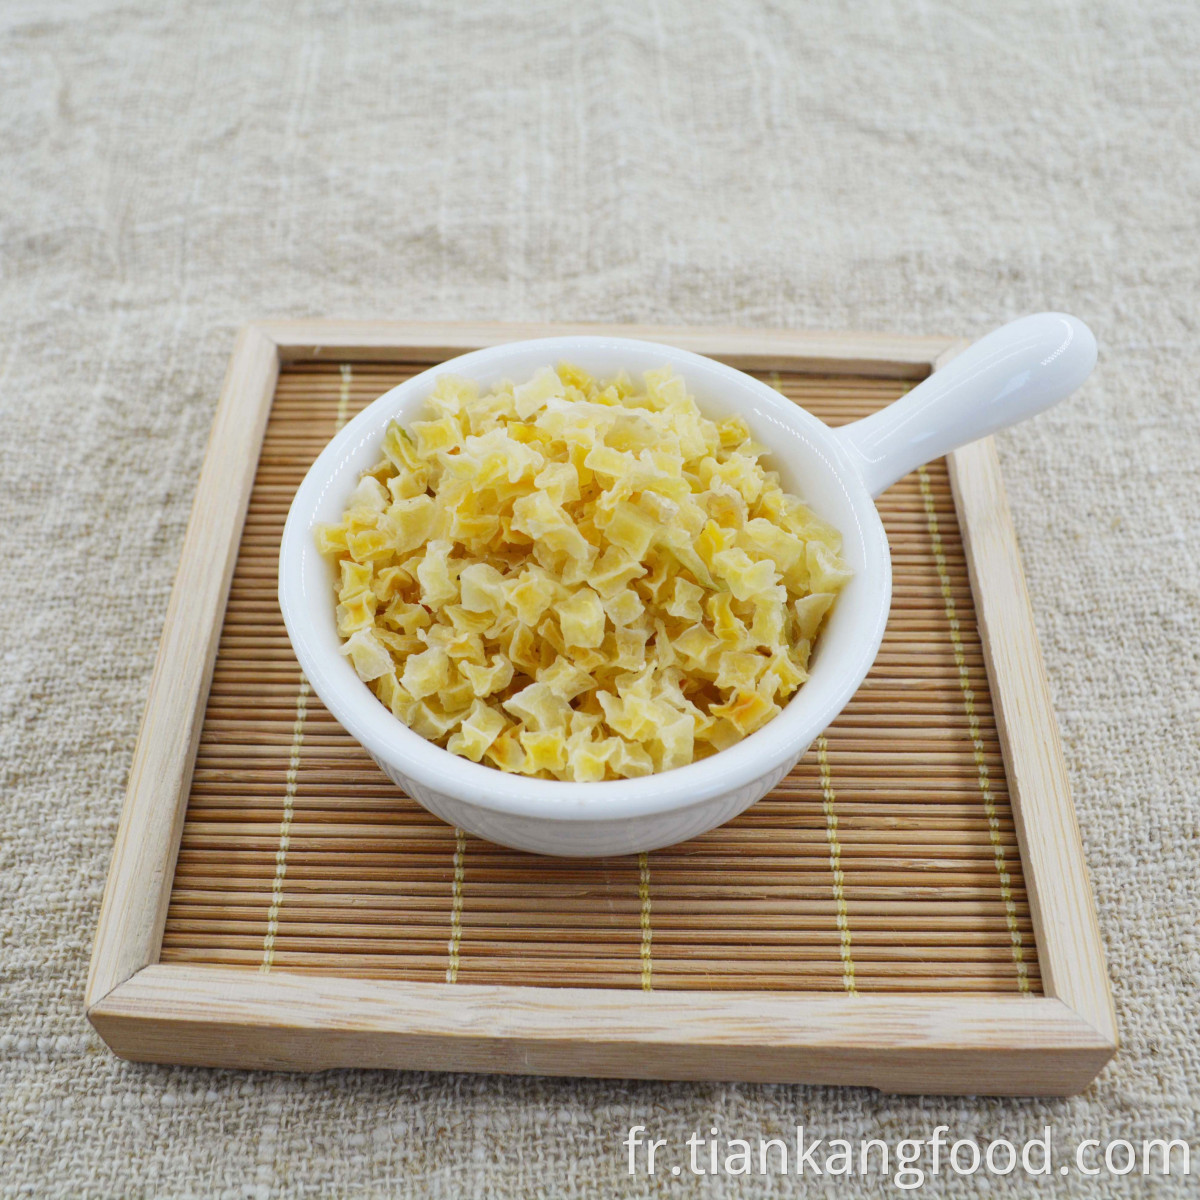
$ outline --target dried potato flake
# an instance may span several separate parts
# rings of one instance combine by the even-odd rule
[[[509,772],[577,782],[637,776],[681,766],[726,748],[765,725],[805,680],[812,645],[850,570],[840,557],[841,535],[781,487],[741,418],[706,419],[670,368],[646,372],[640,389],[625,375],[603,384],[571,365],[543,369],[523,385],[501,384],[482,396],[473,382],[442,375],[430,398],[431,419],[388,426],[381,459],[358,483],[339,523],[316,529],[317,547],[338,561],[337,628],[355,670],[399,719],[449,751]]]

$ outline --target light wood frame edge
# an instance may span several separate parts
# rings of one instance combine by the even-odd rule
[[[1102,941],[1056,717],[994,439],[986,437],[948,456],[949,477],[958,513],[1026,881],[1044,993],[1063,1002],[1116,1051],[1119,1037]],[[963,348],[957,345],[938,360],[938,367]],[[989,637],[989,630],[1002,627],[1004,637]]]
[[[649,995],[592,989],[457,988],[451,1001],[442,985],[243,972],[158,963],[189,783],[226,599],[258,456],[221,454],[219,447],[260,443],[281,363],[300,359],[433,361],[486,344],[545,333],[545,325],[424,325],[363,322],[259,322],[243,329],[227,373],[168,610],[104,896],[85,1000],[89,1019],[114,1052],[135,1060],[296,1069],[357,1065],[645,1077],[860,1083],[890,1091],[1069,1094],[1084,1088],[1114,1053],[1118,1042],[1104,958],[1054,716],[1015,542],[993,442],[989,438],[948,457],[980,622],[1013,622],[1022,653],[989,653],[988,662],[1045,987],[1043,998],[773,996],[709,993]],[[562,326],[560,330],[653,338],[717,356],[745,368],[807,370],[921,378],[966,345],[951,339],[616,326]],[[1052,845],[1028,834],[1041,821],[1058,833]],[[272,1028],[271,1045],[263,1045],[262,1027]]]
[[[805,359],[803,369],[810,373],[849,373],[889,377],[919,379],[928,374],[935,360],[954,343],[948,338],[844,332],[838,333],[748,329],[729,327],[685,327],[555,323],[555,335],[588,335],[642,338],[664,342],[718,358],[742,369],[769,370],[789,367],[794,370],[796,357]],[[514,340],[546,336],[547,323],[430,323],[283,320],[258,322],[254,327],[277,344],[281,363],[305,359],[340,361],[439,361],[470,350]]]
[[[452,997],[446,985],[280,973],[268,975],[232,968],[162,964],[147,967],[91,1009],[90,1019],[113,1051],[132,1060],[287,1070],[371,1067],[628,1078],[697,1079],[852,1084],[893,1092],[1052,1095],[1081,1091],[1107,1061],[1112,1048],[1059,999],[1040,997],[857,996],[800,994],[633,992],[621,990],[454,985]]]
[[[277,344],[253,324],[240,331],[222,388],[168,606],[135,750],[100,911],[84,1000],[89,1011],[110,992],[146,966],[158,961],[190,783],[229,589],[280,362]]]

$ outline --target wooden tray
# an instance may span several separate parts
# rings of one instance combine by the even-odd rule
[[[896,564],[892,617],[877,665],[852,703],[782,786],[740,818],[685,845],[623,860],[546,860],[494,847],[445,826],[402,795],[330,717],[297,670],[275,602],[277,546],[287,506],[308,465],[340,424],[389,387],[445,357],[497,341],[578,331],[626,334],[679,344],[752,371],[835,425],[873,412],[960,348],[946,339],[675,329],[266,322],[243,330],[229,369],[171,599],[105,893],[86,998],[89,1019],[117,1054],[140,1061],[297,1069],[361,1066],[676,1078],[718,1078],[860,1084],[901,1092],[1071,1093],[1085,1087],[1116,1050],[1116,1030],[1092,900],[1016,544],[991,440],[977,443],[899,482],[880,501]]]

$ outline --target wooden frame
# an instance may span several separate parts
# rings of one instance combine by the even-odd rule
[[[105,891],[85,999],[91,1023],[117,1054],[139,1061],[301,1070],[358,1066],[634,1077],[860,1084],[896,1092],[1070,1095],[1086,1086],[1116,1051],[1117,1034],[1100,937],[1056,726],[994,444],[987,438],[949,456],[949,467],[980,624],[1005,633],[984,643],[1042,972],[1043,996],[843,996],[741,993],[661,994],[593,989],[476,986],[333,978],[158,962],[193,765],[224,610],[264,429],[281,363],[304,359],[437,361],[479,346],[547,333],[543,325],[423,325],[371,322],[271,321],[244,328],[227,373],[163,631]],[[744,368],[921,378],[962,348],[945,338],[612,326],[558,326],[555,331],[637,336],[678,344]]]

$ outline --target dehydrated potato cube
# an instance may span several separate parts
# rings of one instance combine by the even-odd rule
[[[365,529],[347,534],[347,547],[353,559],[358,563],[381,562],[390,558],[393,552],[387,531],[378,529]]]
[[[796,628],[799,636],[811,640],[815,637],[821,623],[836,598],[835,594],[830,592],[815,592],[807,596],[794,599],[793,606],[797,620]]]
[[[542,682],[533,682],[503,702],[503,708],[524,723],[527,728],[542,731],[565,728],[570,717],[570,705],[558,695],[549,684]]]
[[[448,684],[450,660],[448,655],[444,649],[435,647],[407,657],[401,677],[401,683],[408,692],[418,700],[437,692]]]
[[[460,754],[476,762],[480,761],[487,750],[506,727],[506,721],[502,715],[480,700],[476,700],[468,715],[447,742],[447,748],[452,753]]]
[[[475,697],[486,698],[507,688],[514,675],[512,663],[502,654],[496,653],[487,666],[462,661],[457,668],[464,678],[470,681]]]
[[[375,636],[372,629],[359,629],[351,635],[342,648],[342,652],[348,655],[360,679],[368,682],[394,670],[390,653]]]
[[[602,607],[614,626],[628,626],[638,620],[645,612],[645,607],[637,593],[631,589],[628,589],[602,601]]]
[[[336,614],[337,630],[340,636],[347,637],[361,629],[375,629],[376,613],[376,605],[374,595],[369,591],[359,593],[348,600],[337,604]]]
[[[618,502],[604,529],[605,535],[610,543],[624,550],[635,560],[642,560],[655,537],[659,525],[634,505],[624,500]]]
[[[616,746],[609,760],[610,765],[617,776],[624,778],[636,778],[653,773],[654,763],[648,750],[641,745],[618,738]]]
[[[582,587],[571,596],[557,605],[556,611],[564,639],[568,645],[586,648],[599,646],[603,640],[606,617],[599,595],[589,587]]]
[[[503,583],[503,593],[506,603],[511,606],[520,621],[527,626],[534,627],[551,604],[556,594],[557,588],[550,576],[540,566],[527,566],[519,576],[510,575]]]
[[[323,554],[328,555],[348,552],[347,540],[347,531],[344,526],[326,523],[316,525],[314,530],[318,551]]]
[[[727,718],[738,730],[741,734],[748,735],[760,727],[779,710],[776,705],[757,692],[740,690],[725,704],[712,706],[710,710],[714,715]]]
[[[526,769],[531,773],[546,771],[554,772],[561,771],[566,765],[566,741],[561,731],[537,731],[525,729],[520,733],[519,740],[526,753]]]
[[[715,682],[717,687],[724,690],[753,690],[761,670],[766,664],[767,660],[755,653],[732,651],[726,651],[720,654],[718,661],[718,670]]]
[[[400,556],[423,545],[431,535],[435,516],[435,501],[425,493],[408,498],[396,500],[387,510],[384,516],[383,525],[390,538],[393,556]]]
[[[822,542],[810,540],[807,545],[806,559],[812,591],[820,593],[837,593],[852,576],[852,572],[849,568],[828,545]]]

